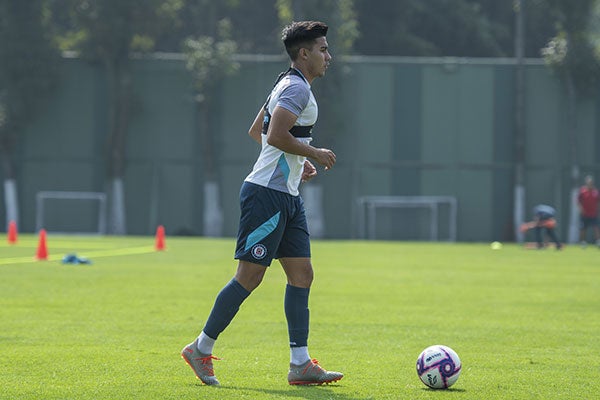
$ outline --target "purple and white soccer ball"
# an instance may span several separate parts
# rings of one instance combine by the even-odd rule
[[[461,370],[461,362],[459,357],[455,351],[448,347],[443,345],[433,345],[423,350],[417,359],[416,366],[417,373],[422,382],[429,387],[435,389],[445,389],[450,387],[458,380]]]

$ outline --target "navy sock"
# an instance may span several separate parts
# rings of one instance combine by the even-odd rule
[[[228,284],[226,284],[217,296],[214,305],[203,330],[206,335],[216,340],[218,336],[228,326],[238,311],[240,306],[243,302],[250,294],[242,285],[233,278]]]
[[[309,327],[309,316],[308,301],[310,289],[292,286],[288,284],[286,287],[284,305],[285,313],[288,325],[288,330],[291,347],[303,347],[307,346]]]

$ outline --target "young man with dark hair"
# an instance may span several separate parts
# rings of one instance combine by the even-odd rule
[[[308,347],[309,316],[308,299],[313,277],[308,229],[302,200],[298,190],[300,183],[311,179],[318,173],[308,157],[329,170],[336,163],[336,157],[332,150],[311,146],[312,127],[317,120],[318,108],[310,86],[315,78],[324,76],[331,59],[326,38],[328,25],[315,21],[293,22],[283,29],[282,38],[292,66],[279,76],[265,104],[259,111],[248,133],[262,148],[251,173],[246,177],[240,192],[241,214],[235,256],[239,261],[235,276],[219,293],[206,323],[198,338],[182,350],[182,356],[206,385],[218,385],[213,368],[213,346],[220,333],[229,325],[242,303],[261,282],[274,257],[278,259],[287,277],[284,305],[290,344],[290,365],[287,382],[293,385],[323,384],[340,380],[344,374],[325,370],[309,356]]]

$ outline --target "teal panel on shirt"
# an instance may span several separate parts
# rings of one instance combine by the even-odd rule
[[[288,164],[284,154],[282,154],[279,159],[276,167],[268,183],[268,187],[279,191],[288,192],[287,184],[290,173],[290,168]]]
[[[279,159],[278,164],[278,165],[284,176],[286,183],[289,178],[290,170],[290,168],[284,154],[282,154]]]

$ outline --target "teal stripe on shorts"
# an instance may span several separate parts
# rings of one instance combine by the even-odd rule
[[[266,237],[275,230],[279,222],[281,212],[277,212],[276,214],[248,235],[245,247],[245,251],[248,251],[251,247],[259,242]]]

